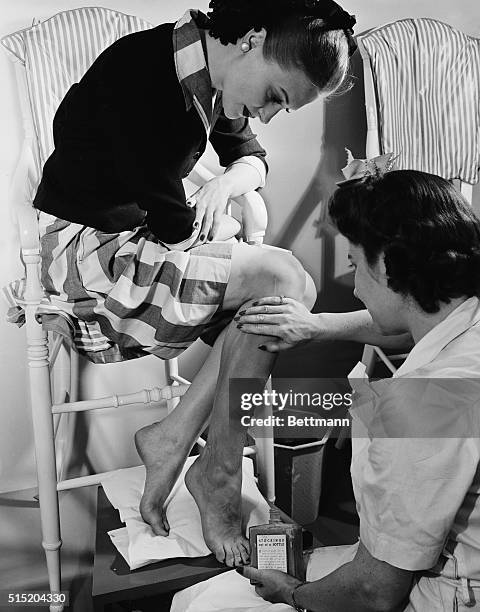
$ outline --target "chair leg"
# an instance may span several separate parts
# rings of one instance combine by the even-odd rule
[[[70,348],[62,341],[55,363],[52,365],[52,358],[50,352],[50,367],[51,395],[52,403],[56,404],[71,401],[71,377]],[[54,428],[55,450],[55,455],[57,471],[57,482],[63,480],[66,466],[68,453],[71,448],[71,437],[70,432],[71,418],[75,414],[62,414],[53,415]]]
[[[29,377],[38,483],[42,537],[42,545],[45,551],[50,592],[59,592],[61,588],[60,547],[61,547],[59,510],[57,489],[53,419],[51,409],[52,401],[51,397],[47,335],[33,317],[27,317],[27,330]],[[51,612],[60,612],[64,609],[64,605],[50,605]]]
[[[69,401],[73,402],[77,401],[78,397],[79,383],[79,354],[72,348],[70,348],[70,397]]]
[[[167,385],[173,385],[177,384],[172,377],[179,374],[178,365],[178,358],[172,358],[174,359],[165,360],[165,371],[166,381]],[[176,397],[171,399],[167,400],[167,411],[169,415],[172,412],[178,404],[181,398]]]
[[[374,347],[370,345],[366,344],[363,351],[361,362],[365,365],[366,369],[366,373],[369,377],[372,375],[376,361],[376,352]]]
[[[274,449],[273,426],[262,426],[261,431],[261,436],[258,436],[255,441],[259,489],[268,502],[274,503],[275,499],[275,476]],[[272,415],[272,405],[264,405],[256,409],[256,416],[263,419]],[[272,382],[270,376],[265,387],[272,392]]]

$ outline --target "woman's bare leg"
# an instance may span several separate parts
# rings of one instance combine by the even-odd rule
[[[255,336],[242,333],[233,321],[229,327],[223,343],[220,367],[207,443],[200,456],[187,472],[185,479],[187,487],[195,499],[201,513],[203,534],[207,544],[219,561],[231,566],[244,564],[248,560],[249,546],[242,532],[241,523],[241,510],[242,454],[247,430],[240,423],[241,412],[240,405],[231,402],[229,384],[231,378],[259,378],[266,381],[274,365],[275,355],[259,350],[259,346],[267,340],[267,336]],[[257,253],[240,248],[233,254],[230,290],[225,299],[225,304],[242,302],[244,308],[249,304],[245,299],[246,292],[252,292],[254,298],[277,294],[299,298],[312,308],[315,297],[314,284],[294,258],[273,256],[264,257],[265,253]]]
[[[207,446],[188,478],[188,484],[201,512],[205,539],[219,560],[225,561],[229,565],[245,562],[248,545],[241,534],[238,512],[241,481],[241,460],[244,437],[243,429],[233,430],[226,434],[228,427],[228,401],[229,379],[233,377],[268,377],[274,362],[272,355],[258,350],[262,337],[243,334],[232,323],[228,329],[228,343],[223,348],[225,331],[219,338],[191,386],[174,411],[162,421],[142,429],[136,435],[137,449],[147,469],[147,479],[141,505],[142,516],[157,534],[165,535],[169,530],[161,509],[176,479],[193,444],[205,425],[214,404],[214,415],[212,419]],[[232,260],[232,271],[223,306],[227,310],[238,308],[250,299],[277,294],[300,296],[309,307],[313,305],[315,294],[313,283],[298,262],[290,256],[240,244],[235,245]],[[214,487],[218,493],[207,498],[194,483],[196,471],[206,490]],[[225,512],[227,507],[232,510],[229,516]],[[220,354],[223,367],[220,371]],[[228,460],[234,456],[233,463]]]
[[[221,352],[226,329],[219,336],[198,373],[177,407],[163,420],[140,429],[135,435],[135,441],[138,452],[146,468],[146,478],[145,487],[140,506],[141,517],[149,524],[156,535],[168,535],[169,526],[164,513],[163,506],[178,476],[193,445],[207,424],[212,408],[219,370]]]
[[[219,374],[207,442],[199,457],[186,473],[185,482],[188,489],[195,499],[201,513],[203,534],[207,545],[220,561],[232,567],[248,563],[249,557],[249,545],[242,532],[241,523],[241,508],[242,458],[246,437],[246,429],[240,423],[240,406],[229,402],[229,382],[231,378],[257,378],[267,380],[274,363],[275,355],[258,349],[263,337],[244,334],[238,330],[235,323],[230,323],[223,347]]]

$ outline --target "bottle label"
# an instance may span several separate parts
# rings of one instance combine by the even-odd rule
[[[257,534],[257,569],[274,569],[287,572],[287,539],[285,534]]]

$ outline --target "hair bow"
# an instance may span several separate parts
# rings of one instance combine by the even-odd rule
[[[358,159],[354,159],[350,150],[345,149],[348,155],[347,164],[342,170],[345,180],[335,183],[339,186],[344,186],[364,179],[369,176],[379,178],[394,168],[395,162],[398,157],[395,153],[387,153],[368,160]]]

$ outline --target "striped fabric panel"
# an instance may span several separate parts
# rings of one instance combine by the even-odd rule
[[[207,66],[199,31],[194,19],[199,12],[195,10],[187,10],[180,20],[176,22],[173,35],[174,55],[177,77],[182,87],[188,111],[193,103],[202,120],[208,137],[211,129],[212,119],[212,84]]]
[[[3,46],[9,51],[19,60],[25,65],[25,52],[24,37],[23,35],[26,30],[21,30],[23,31],[16,32],[10,35],[3,37],[0,41]]]
[[[106,234],[97,230],[59,219],[42,212],[39,219],[42,251],[50,255],[42,257],[42,282],[49,294],[39,308],[40,315],[51,315],[47,321],[49,328],[65,335],[65,322],[78,350],[83,353],[88,352],[88,357],[94,361],[105,358],[96,354],[108,350],[108,360],[113,360],[112,350],[116,347],[124,359],[147,353],[152,353],[166,359],[179,354],[206,331],[211,330],[216,321],[218,307],[222,302],[229,276],[232,243],[213,243],[194,248],[189,251],[171,251],[161,246],[145,226],[114,234]],[[54,313],[62,314],[61,321],[54,320]]]
[[[480,40],[466,35],[441,22],[429,19],[406,19],[385,26],[366,35],[362,39],[370,58],[377,94],[381,151],[399,153],[397,167],[421,170],[451,179],[457,178],[469,183],[477,182],[480,163]]]
[[[78,82],[99,54],[116,40],[130,33],[151,28],[151,24],[139,18],[108,9],[95,7],[88,7],[62,12],[39,24],[1,39],[3,46],[25,63],[27,75],[32,115],[39,147],[36,160],[39,172],[54,147],[52,128],[53,118],[59,104],[72,84]]]
[[[75,224],[69,224],[44,236],[43,241],[54,239],[53,258],[43,274],[44,283],[54,285],[57,295],[50,295],[49,305],[71,315],[78,330],[87,334],[87,341],[80,333],[74,340],[81,351],[100,349],[102,339],[121,348],[121,352],[132,351],[155,354],[165,359],[178,355],[210,327],[209,321],[214,317],[223,297],[230,270],[231,244],[217,243],[195,248],[188,252],[170,251],[161,248],[157,241],[151,243],[148,230],[142,228],[117,234],[117,241],[107,240],[101,243],[106,234]],[[112,274],[118,257],[128,253],[127,265]],[[77,263],[70,261],[79,251],[83,253]],[[79,324],[79,318],[92,326],[83,329]],[[138,231],[144,235],[143,241],[134,240]],[[75,231],[82,245],[76,246]],[[105,273],[106,266],[111,274]]]

